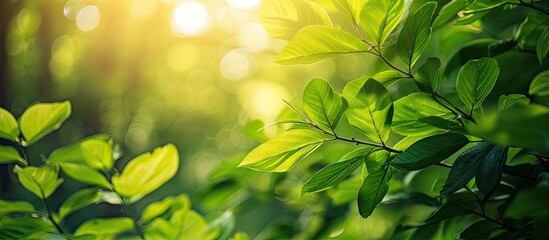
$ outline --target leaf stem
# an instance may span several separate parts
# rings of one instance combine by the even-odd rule
[[[401,69],[392,64],[382,53],[380,48],[376,48],[375,46],[372,46],[373,51],[374,50],[373,54],[379,57],[390,67],[397,71],[402,73],[408,77],[411,78],[413,78],[413,76],[409,70],[408,72]]]
[[[46,213],[47,216],[50,221],[54,226],[59,233],[64,234],[64,232],[60,226],[54,219],[50,208],[46,198],[44,196],[42,199],[41,197],[43,208],[45,209]]]
[[[546,10],[541,7],[535,6],[533,1],[530,3],[529,4],[527,3],[523,0],[519,0],[520,3],[509,3],[509,2],[506,4],[522,6],[527,7],[545,14],[548,15],[549,15],[549,11]]]
[[[477,124],[476,120],[473,119],[472,114],[468,114],[464,112],[461,110],[445,97],[435,92],[434,91],[433,96],[437,102],[438,103],[449,110],[451,109],[450,108],[438,100],[437,97],[442,99],[446,102],[449,103],[452,108],[456,110],[454,111],[451,110],[456,116],[460,116],[470,121],[475,124]],[[459,115],[455,113],[457,112],[455,111],[459,112]]]
[[[118,193],[117,193],[122,200],[122,211],[125,216],[131,219],[134,223],[134,228],[139,237],[140,237],[143,239],[144,239],[144,235],[139,224],[135,218],[133,216],[129,210],[130,206],[129,199],[124,197],[123,199]]]
[[[390,152],[397,153],[402,153],[402,151],[391,148],[383,144],[382,145],[374,143],[367,142],[360,140],[355,139],[354,137],[352,138],[341,137],[336,135],[333,135],[335,138],[337,140],[354,143],[357,145],[364,145],[376,147],[383,149]]]

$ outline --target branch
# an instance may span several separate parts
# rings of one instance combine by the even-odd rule
[[[522,6],[527,7],[540,12],[546,14],[544,15],[549,15],[549,11],[546,10],[540,7],[536,6],[535,6],[533,1],[530,3],[529,4],[527,3],[523,0],[519,0],[520,3],[519,4],[515,3],[509,3],[507,4]]]
[[[518,173],[512,172],[504,168],[503,171],[503,173],[516,177],[532,181],[535,181],[536,179],[532,177],[524,175]],[[452,167],[453,166],[445,163],[440,162],[440,163],[435,164],[435,165],[451,169]]]

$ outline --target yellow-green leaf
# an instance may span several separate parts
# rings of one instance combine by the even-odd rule
[[[68,215],[73,212],[92,204],[98,203],[102,200],[98,189],[92,188],[90,189],[84,189],[77,192],[73,194],[65,200],[62,204],[59,209],[59,222],[63,219]]]
[[[1,216],[8,213],[15,212],[32,212],[34,211],[34,207],[29,202],[21,201],[8,201],[0,200],[0,216]]]
[[[329,132],[333,132],[345,110],[347,109],[347,101],[342,96],[335,92],[328,82],[320,78],[316,78],[309,82],[304,91],[303,102],[305,112],[312,122],[325,131]]]
[[[26,161],[22,158],[20,156],[18,151],[14,147],[8,146],[4,146],[0,145],[0,164],[5,163],[13,162],[17,162],[18,161],[23,163],[26,164]]]
[[[400,33],[397,44],[398,54],[401,59],[409,68],[413,67],[430,40],[431,32],[431,20],[437,5],[437,2],[429,2],[425,4],[412,15],[408,17]]]
[[[39,103],[30,107],[23,113],[19,119],[19,125],[24,137],[28,144],[34,143],[51,132],[59,128],[64,121],[71,115],[71,105],[69,101],[63,101],[65,102],[49,103]]]
[[[106,141],[98,139],[91,139],[84,141],[80,144],[80,148],[82,156],[84,160],[90,167],[106,171],[110,170],[112,167],[114,162],[112,145]]]
[[[360,16],[360,25],[364,31],[369,36],[371,41],[377,46],[383,45],[387,38],[400,22],[403,15],[406,9],[406,5],[404,0],[367,0],[365,3]]]
[[[529,90],[529,94],[532,95],[545,96],[549,96],[549,70],[546,70],[536,75],[530,84]]]
[[[413,93],[394,102],[395,112],[392,125],[392,129],[399,134],[406,136],[426,135],[441,130],[435,129],[427,122],[420,120],[429,117],[439,117],[446,120],[452,120],[456,117],[451,112],[437,103],[431,95],[423,93]]]
[[[89,235],[93,235],[97,237],[97,239],[112,239],[118,234],[125,232],[132,231],[134,227],[134,223],[130,218],[126,217],[120,217],[116,218],[105,218],[101,219],[97,218],[89,220],[83,223],[75,232],[75,236]]]
[[[364,0],[331,0],[334,5],[343,16],[349,21],[355,25],[360,25],[360,15],[364,5]]]
[[[67,162],[62,162],[59,164],[65,174],[71,178],[75,180],[83,183],[95,185],[100,186],[106,188],[110,188],[110,185],[106,177],[96,170],[86,165],[82,164]]]
[[[19,135],[19,130],[16,119],[15,118],[10,112],[3,108],[0,108],[0,138],[4,138],[10,140],[16,140],[16,139]]]
[[[15,172],[18,176],[20,182],[25,188],[33,193],[37,196],[42,199],[48,198],[57,188],[64,180],[58,178],[58,169],[54,166],[46,166],[44,167],[28,167],[22,168],[16,167]]]

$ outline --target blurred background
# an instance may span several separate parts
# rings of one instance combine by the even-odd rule
[[[340,186],[327,192],[299,197],[300,188],[313,172],[334,161],[353,148],[353,144],[333,144],[322,147],[334,149],[330,155],[314,155],[289,172],[276,174],[260,173],[235,167],[248,151],[280,130],[278,126],[257,132],[259,128],[291,114],[282,99],[300,107],[303,88],[314,77],[321,77],[330,81],[339,92],[348,81],[388,68],[371,55],[352,55],[323,61],[310,65],[284,66],[271,63],[275,56],[285,45],[286,41],[271,39],[260,23],[258,15],[260,0],[122,0],[112,1],[90,0],[1,0],[0,5],[0,106],[9,110],[17,117],[33,102],[72,101],[73,113],[63,127],[33,146],[30,153],[36,163],[56,148],[93,134],[102,133],[109,135],[124,150],[124,157],[115,164],[120,170],[129,159],[163,144],[174,143],[179,149],[181,161],[179,172],[170,182],[135,205],[133,211],[138,212],[148,203],[182,193],[190,194],[194,208],[205,215],[229,209],[237,216],[236,228],[259,238],[308,238],[335,236],[353,238],[366,235],[373,239],[386,237],[401,219],[421,219],[430,211],[403,212],[404,207],[380,208],[371,218],[364,220],[356,213],[355,198],[362,179],[351,179]],[[439,55],[446,65],[446,75],[452,77],[466,60],[486,54],[487,45],[513,35],[513,31],[525,15],[518,15],[517,19],[501,19],[500,15],[490,14],[492,25],[454,26],[436,31],[432,39],[452,39],[446,42],[433,41],[425,55]],[[19,186],[10,165],[0,165],[0,199],[24,199],[39,201]],[[86,208],[68,218],[67,227],[71,228],[94,216],[120,216],[118,208],[102,204]],[[512,79],[521,74],[534,74],[540,67],[532,54],[515,51],[500,57],[500,61],[517,61],[530,71],[504,73],[505,79]],[[426,177],[402,176],[409,188],[418,188],[432,194],[431,187],[422,185],[447,172],[428,168]],[[56,192],[55,208],[69,195],[85,185],[68,180]],[[332,16],[332,21],[345,29],[351,29],[329,0],[317,0]],[[494,94],[526,91],[528,84],[504,80]],[[416,90],[403,82],[389,90],[397,97]],[[480,28],[498,28],[502,36],[487,36]],[[404,188],[396,181],[391,191]],[[354,133],[348,126],[342,126],[342,132]],[[414,1],[413,9],[426,1]],[[387,54],[391,59],[395,54],[389,49]],[[481,38],[467,49],[463,47]],[[448,1],[440,1],[439,8]]]

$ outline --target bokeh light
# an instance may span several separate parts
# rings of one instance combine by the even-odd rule
[[[206,8],[202,3],[195,1],[186,1],[176,7],[173,12],[171,20],[172,31],[179,36],[194,36],[199,34],[203,32],[208,29],[209,23],[209,14]]]
[[[90,5],[83,7],[78,13],[76,17],[76,24],[79,29],[83,31],[90,31],[96,28],[98,25],[100,21],[100,12],[98,7],[93,5]]]
[[[243,9],[248,9],[252,8],[256,6],[260,3],[260,0],[227,0],[227,3],[236,8]]]
[[[237,49],[228,52],[222,59],[220,63],[220,71],[223,77],[229,80],[239,80],[247,76],[249,72],[251,67],[251,63],[250,58],[245,52],[239,49]]]

